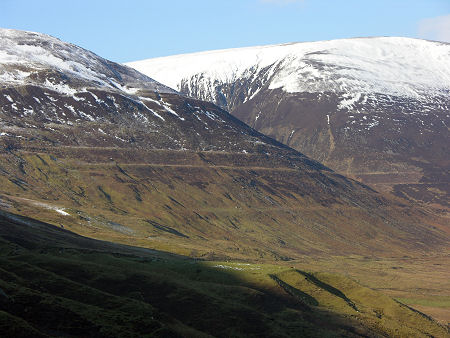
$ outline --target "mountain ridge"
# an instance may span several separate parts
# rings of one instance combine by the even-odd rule
[[[361,277],[370,279],[371,288],[393,287],[397,297],[422,295],[431,301],[447,289],[445,269],[437,266],[448,258],[450,231],[445,219],[413,204],[379,193],[359,182],[341,175],[301,153],[257,131],[216,105],[168,90],[144,75],[127,80],[129,69],[94,56],[72,69],[79,56],[76,49],[71,60],[71,45],[58,42],[68,54],[55,64],[35,63],[29,52],[16,63],[0,61],[0,74],[27,75],[0,83],[0,195],[0,330],[12,335],[18,332],[33,336],[60,335],[128,336],[137,334],[172,335],[228,333],[232,335],[277,336],[324,335],[337,330],[344,335],[385,335],[402,332],[406,335],[446,333],[445,327],[389,298],[340,275],[357,267]],[[13,43],[21,40],[27,50],[38,48],[42,55],[59,55],[47,36],[24,32]],[[94,64],[100,64],[97,74],[101,79],[84,78],[76,72]],[[361,266],[389,269],[380,276],[376,269],[369,276]],[[109,76],[105,63],[119,73]],[[325,266],[336,274],[316,272]],[[415,268],[428,265],[417,277]],[[397,264],[412,272],[400,273]]]
[[[116,64],[100,57],[94,53],[70,43],[66,43],[52,36],[40,33],[1,28],[0,33],[0,55],[1,69],[0,78],[1,82],[22,84],[26,82],[32,84],[37,82],[42,86],[43,84],[36,75],[30,78],[30,73],[39,73],[39,70],[49,69],[59,72],[64,72],[66,76],[66,81],[70,81],[72,77],[82,81],[86,81],[90,86],[107,87],[113,90],[122,90],[129,94],[135,93],[132,86],[136,80],[140,87],[147,83],[147,89],[153,89],[164,92],[172,92],[174,91],[141,74],[127,67]],[[49,89],[64,90],[64,86],[58,86],[49,81],[45,83]],[[28,72],[20,70],[21,63],[28,68]],[[9,65],[15,65],[11,72],[7,71]],[[119,82],[128,83],[124,87]]]
[[[378,189],[411,200],[448,208],[450,187],[448,176],[447,144],[449,143],[450,107],[450,44],[417,39],[388,37],[348,39],[216,51],[145,60],[128,64],[190,96],[214,102],[256,129],[300,151],[339,172],[357,179]]]
[[[290,57],[306,57],[312,53],[332,51],[336,50],[336,56],[341,55],[346,57],[345,48],[350,47],[356,42],[357,48],[372,48],[372,46],[361,43],[367,40],[374,44],[373,49],[379,49],[381,54],[387,54],[392,45],[400,44],[405,48],[416,45],[425,49],[434,45],[447,47],[447,55],[450,50],[450,44],[443,42],[437,42],[426,40],[398,37],[370,37],[366,38],[341,39],[312,42],[297,42],[285,44],[265,45],[249,47],[214,50],[147,59],[124,63],[145,73],[151,73],[174,89],[181,89],[179,80],[193,74],[205,73],[207,77],[208,70],[212,73],[217,72],[216,79],[224,82],[234,76],[239,77],[249,69],[255,66],[260,69],[270,66],[276,66],[283,59]],[[190,60],[179,66],[174,61],[181,58]],[[217,56],[224,53],[223,58],[214,58],[208,61],[208,56]],[[347,54],[357,56],[357,50],[349,50]],[[273,83],[271,89],[276,89],[282,87]],[[152,63],[151,69],[146,70],[146,63]],[[305,91],[304,89],[291,91],[284,88],[286,92]],[[223,63],[223,68],[219,68],[215,63]],[[199,62],[191,62],[199,58],[203,59]],[[318,91],[313,89],[306,89],[311,92]],[[377,55],[371,55],[375,61]],[[448,73],[444,77],[448,81]],[[448,89],[443,80],[444,84],[443,88]],[[435,82],[440,82],[436,78]]]

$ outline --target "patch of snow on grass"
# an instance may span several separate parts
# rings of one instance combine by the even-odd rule
[[[61,83],[55,84],[46,79],[45,83],[44,81],[44,86],[55,91],[59,93],[64,94],[68,96],[73,96],[77,91],[77,90],[65,84]]]
[[[114,136],[115,138],[123,142],[127,142],[127,141],[117,136]]]
[[[52,210],[54,210],[58,213],[64,216],[70,216],[70,214],[65,211],[63,210],[65,209],[59,208],[55,208]]]
[[[167,111],[172,114],[176,116],[181,120],[183,121],[185,120],[184,118],[179,116],[179,114],[172,109],[169,103],[167,103],[163,101],[162,100],[163,104],[163,105],[166,110]]]
[[[92,122],[96,121],[94,117],[81,111],[78,111],[79,116],[86,119],[90,120]]]

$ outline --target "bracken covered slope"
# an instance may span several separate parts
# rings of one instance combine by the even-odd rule
[[[367,187],[333,172],[319,163],[257,132],[213,104],[187,98],[128,68],[107,61],[87,51],[42,34],[2,29],[1,74],[5,79],[0,88],[0,201],[2,208],[38,218],[91,237],[176,252],[198,257],[238,257],[286,260],[306,254],[332,254],[397,255],[448,250],[448,231],[443,222],[419,209],[386,198]]]
[[[182,55],[131,62],[130,66],[187,95],[214,102],[256,129],[298,150],[338,171],[372,185],[378,190],[388,191],[405,198],[443,207],[449,207],[449,167],[448,154],[450,114],[450,44],[407,38],[378,38],[363,38],[232,49]]]

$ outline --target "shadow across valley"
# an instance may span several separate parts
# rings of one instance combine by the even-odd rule
[[[286,269],[298,276],[304,276],[315,285],[345,300],[351,302],[341,291],[321,281],[313,275],[290,268],[233,262],[208,262],[163,252],[90,239],[42,222],[0,211],[0,335],[5,336],[91,336],[98,337],[125,336],[129,337],[146,335],[166,337],[207,336],[285,337],[290,336],[366,336],[375,330],[345,315],[327,310],[312,296],[296,288],[283,280]],[[375,332],[386,332],[381,328],[376,328]]]

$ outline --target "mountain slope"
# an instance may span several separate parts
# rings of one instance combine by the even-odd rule
[[[174,92],[173,90],[134,70],[104,59],[89,51],[75,45],[63,42],[53,37],[39,33],[18,31],[10,29],[0,29],[0,79],[2,83],[23,85],[25,83],[37,83],[41,86],[62,93],[71,94],[75,92],[74,87],[105,88],[122,91],[133,94],[137,88],[163,92]]]
[[[59,225],[91,237],[181,253],[192,256],[231,257],[286,260],[306,254],[331,254],[397,255],[447,250],[448,230],[439,219],[432,217],[425,212],[383,197],[369,188],[335,173],[294,150],[260,134],[215,105],[184,97],[142,75],[131,75],[134,71],[124,66],[113,64],[77,47],[41,34],[1,30],[4,61],[1,66],[4,74],[29,74],[20,79],[4,81],[0,92],[1,113],[0,202],[3,208]],[[85,69],[91,69],[96,79],[87,78]]]
[[[359,38],[308,43],[299,43],[214,51],[182,55],[132,62],[128,65],[187,95],[214,102],[256,129],[296,149],[342,173],[350,175],[383,191],[389,191],[399,196],[447,207],[449,203],[448,151],[450,115],[450,44],[405,38]]]

